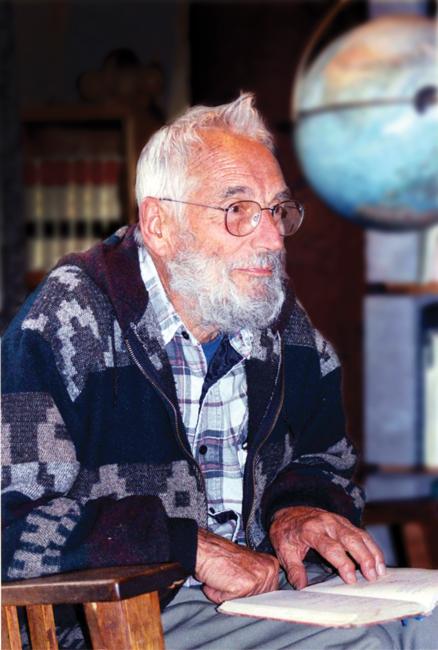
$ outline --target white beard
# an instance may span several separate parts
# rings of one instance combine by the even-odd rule
[[[194,248],[193,242],[183,235],[180,241],[181,249],[167,265],[170,281],[170,288],[187,302],[194,321],[204,328],[214,327],[223,333],[233,333],[243,328],[261,330],[273,323],[279,314],[285,298],[285,287],[287,279],[285,268],[285,252],[256,254],[246,259],[236,260],[231,263],[223,261],[219,255],[206,254]],[[272,275],[253,278],[254,291],[250,289],[245,293],[232,281],[231,272],[234,268],[251,267],[264,266],[272,269]]]

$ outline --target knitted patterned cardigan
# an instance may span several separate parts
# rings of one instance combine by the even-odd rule
[[[178,561],[192,574],[196,562],[197,528],[207,526],[207,507],[203,475],[191,453],[178,407],[174,381],[161,337],[140,273],[133,227],[123,229],[88,252],[65,257],[30,298],[10,326],[3,340],[3,575],[6,581],[91,567]],[[355,463],[354,451],[346,437],[340,391],[340,367],[334,351],[312,326],[298,303],[290,297],[276,327],[257,334],[252,356],[246,363],[249,414],[247,459],[244,476],[243,519],[249,547],[272,552],[267,535],[271,518],[276,510],[287,505],[312,505],[334,511],[359,524],[363,502],[361,490],[351,481]]]

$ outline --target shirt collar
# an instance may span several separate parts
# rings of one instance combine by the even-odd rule
[[[158,321],[165,346],[174,338],[177,332],[185,331],[189,334],[192,344],[199,345],[197,340],[186,327],[167,296],[152,258],[144,246],[138,247],[139,255],[139,260],[141,276],[149,296],[150,301]],[[254,339],[253,332],[248,329],[242,329],[229,338],[230,343],[239,354],[245,358],[250,358]]]
[[[172,340],[178,330],[182,331],[186,329],[182,321],[168,298],[161,281],[154,263],[148,251],[143,246],[139,248],[139,260],[141,276],[149,296],[150,301],[158,321],[165,346]]]

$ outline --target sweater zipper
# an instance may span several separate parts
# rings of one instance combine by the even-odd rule
[[[256,545],[250,534],[250,527],[251,521],[254,515],[255,505],[255,488],[256,482],[255,471],[256,459],[262,447],[268,440],[273,430],[284,402],[284,376],[283,378],[280,399],[270,428],[266,436],[259,444],[255,452],[252,464],[252,503],[246,526],[246,538],[249,548],[255,549]]]
[[[178,423],[178,416],[174,405],[172,402],[157,383],[147,372],[140,363],[132,349],[131,345],[127,339],[125,339],[125,343],[129,352],[137,367],[146,378],[151,383],[170,406],[174,415],[176,435],[179,444],[184,454],[191,464],[195,466],[198,472],[198,476],[199,476],[204,489],[204,495],[206,495],[206,489],[205,480],[200,467],[193,455],[188,452],[182,440]]]

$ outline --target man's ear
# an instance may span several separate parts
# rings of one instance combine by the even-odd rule
[[[147,197],[142,202],[139,209],[139,225],[143,240],[147,248],[154,254],[160,257],[164,257],[168,251],[168,226],[166,217],[159,201],[154,198]]]

